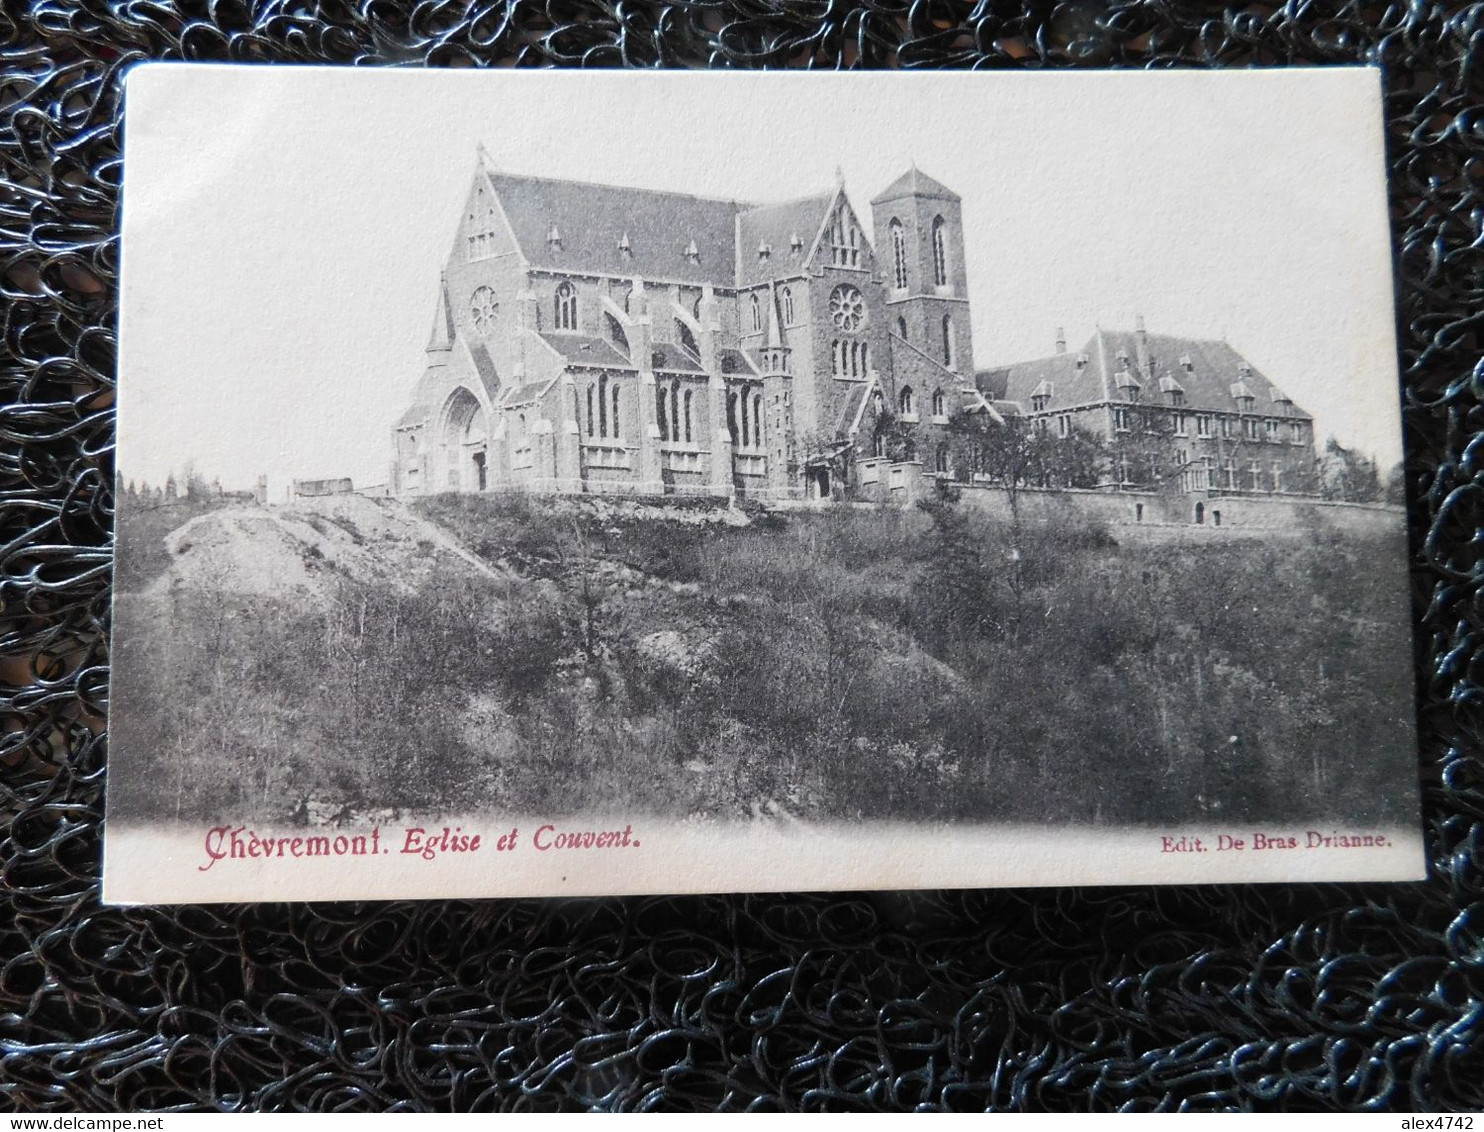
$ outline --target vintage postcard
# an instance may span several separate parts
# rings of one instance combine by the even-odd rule
[[[1379,71],[1022,75],[351,72],[337,69],[148,65],[127,80],[116,570],[104,896],[121,903],[1131,883],[1409,879],[1423,875]]]

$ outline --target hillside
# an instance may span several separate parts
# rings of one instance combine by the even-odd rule
[[[112,800],[126,812],[171,797],[177,814],[203,817],[246,805],[308,820],[380,807],[577,812],[599,808],[680,815],[1130,822],[1261,815],[1380,819],[1378,787],[1412,759],[1400,547],[1316,527],[1309,542],[1118,546],[1103,530],[1008,526],[959,509],[836,509],[788,516],[700,501],[667,504],[489,495],[434,497],[412,505],[342,496],[286,508],[236,507],[201,513],[164,532],[156,515],[121,536],[130,556],[159,565],[120,597],[115,617],[128,629],[115,665],[115,748],[150,764],[130,778],[148,788]]]

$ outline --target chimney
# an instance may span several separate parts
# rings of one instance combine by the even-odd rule
[[[1058,355],[1066,353],[1067,345],[1065,335],[1064,327],[1056,327],[1055,351]]]
[[[1137,315],[1135,322],[1135,338],[1137,358],[1139,370],[1147,377],[1152,377],[1152,365],[1148,350],[1148,338],[1143,315]]]

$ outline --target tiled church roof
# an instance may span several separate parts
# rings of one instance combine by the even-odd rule
[[[738,203],[676,193],[486,172],[510,222],[523,255],[533,267],[553,270],[598,272],[696,284],[709,283],[730,288],[735,277]],[[684,254],[693,241],[697,253],[693,258]],[[629,250],[625,253],[619,243],[627,234]],[[559,244],[549,239],[554,229],[560,237]]]
[[[612,368],[634,368],[627,357],[620,353],[617,348],[606,340],[601,338],[570,333],[541,333],[540,338],[567,362],[574,365],[597,366]]]
[[[954,201],[962,200],[958,194],[933,178],[921,172],[914,166],[900,176],[872,200],[872,204],[893,200],[910,195],[916,195]]]
[[[834,194],[827,193],[798,200],[748,209],[739,215],[737,286],[746,287],[800,273],[817,234],[822,227]],[[760,245],[770,249],[766,258],[759,254]],[[796,251],[792,244],[796,236],[801,245]]]
[[[1232,388],[1244,384],[1255,394],[1254,413],[1270,412],[1276,403],[1285,403],[1286,415],[1298,419],[1312,419],[1226,342],[1155,334],[1147,335],[1147,352],[1152,365],[1152,377],[1140,369],[1136,332],[1099,329],[1080,351],[1064,353],[978,372],[975,383],[990,399],[1014,402],[1028,409],[1034,393],[1044,382],[1051,387],[1048,409],[1053,410],[1120,400],[1119,383],[1137,382],[1143,403],[1169,403],[1168,390],[1177,387],[1183,391],[1183,409],[1234,412],[1239,408]],[[1078,357],[1086,357],[1086,364],[1078,368]],[[1126,378],[1123,362],[1127,358]]]

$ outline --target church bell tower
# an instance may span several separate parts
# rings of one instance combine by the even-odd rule
[[[972,381],[973,363],[960,195],[913,167],[871,201],[877,254],[886,290],[889,329],[929,356]]]

